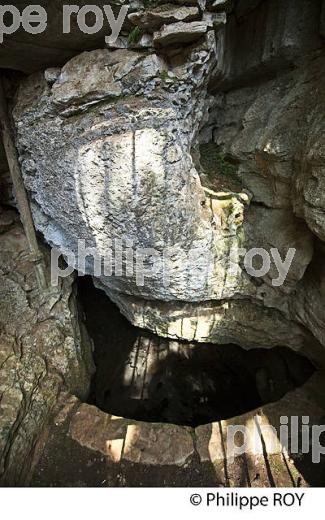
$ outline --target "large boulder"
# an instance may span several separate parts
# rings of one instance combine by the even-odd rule
[[[200,341],[236,342],[244,346],[285,344],[299,348],[314,341],[310,331],[325,345],[324,331],[299,318],[291,303],[313,258],[314,234],[323,239],[321,183],[322,159],[321,131],[323,63],[318,17],[320,5],[281,4],[276,0],[270,0],[261,6],[255,2],[237,18],[247,33],[258,23],[258,45],[254,46],[249,38],[241,43],[246,61],[237,60],[239,40],[233,38],[226,49],[222,47],[222,34],[231,31],[234,20],[231,14],[224,30],[204,20],[166,24],[153,37],[157,45],[160,35],[178,35],[175,39],[159,41],[164,47],[141,49],[98,50],[77,55],[61,69],[33,75],[21,83],[13,111],[20,159],[36,225],[50,244],[75,256],[74,266],[95,277],[95,283],[106,291],[133,323],[167,336]],[[253,277],[237,253],[242,249],[262,248],[269,253],[275,248],[283,261],[289,249],[296,250],[289,271],[281,284],[276,285],[277,270],[274,262],[266,275]],[[79,238],[98,255],[106,256],[112,249],[116,259],[121,258],[121,271],[113,264],[113,277],[96,271],[96,263],[88,255],[84,267],[80,262]],[[146,276],[139,281],[136,260],[122,250],[128,248],[138,251]],[[208,2],[202,15],[225,16],[214,12],[218,3]],[[282,70],[276,79],[271,80],[266,70]],[[195,28],[189,39],[178,36]],[[210,158],[210,148],[201,148],[211,144],[217,148]],[[298,23],[293,27],[287,23],[293,16]],[[285,22],[279,29],[275,22],[280,18]],[[206,161],[213,165],[207,172]],[[252,54],[246,49],[249,42]]]

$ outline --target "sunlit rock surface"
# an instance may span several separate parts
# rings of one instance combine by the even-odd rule
[[[245,205],[249,205],[249,196],[245,193],[205,191],[190,154],[193,136],[197,133],[207,104],[211,101],[204,91],[207,73],[214,59],[214,49],[208,52],[206,44],[192,52],[202,65],[200,75],[194,84],[184,82],[189,77],[192,61],[175,71],[173,80],[165,86],[166,63],[155,55],[145,56],[126,50],[112,52],[105,50],[80,55],[67,64],[51,88],[41,75],[32,76],[22,85],[14,112],[18,133],[18,143],[26,185],[31,192],[35,221],[49,243],[77,252],[77,239],[85,239],[87,247],[94,247],[99,254],[106,255],[114,238],[133,243],[133,249],[154,249],[159,256],[157,272],[147,277],[141,287],[135,276],[102,277],[101,281],[107,289],[144,298],[167,301],[178,300],[198,301],[231,296],[247,283],[238,265],[234,274],[228,273],[228,259],[231,249],[241,247]],[[208,273],[211,279],[195,271],[195,260],[202,261],[209,253],[212,259]],[[169,284],[163,282],[163,255],[169,253],[168,268]],[[184,255],[193,255],[192,265],[186,266]],[[86,273],[93,274],[93,265],[89,262]],[[37,158],[34,152],[35,146],[42,152]],[[62,147],[62,137],[67,144]]]
[[[197,20],[189,21],[181,7],[151,14],[140,5],[131,12],[130,31],[136,27],[133,22],[144,24],[142,37],[146,36],[147,18],[158,23],[153,30],[153,47],[141,47],[140,42],[123,34],[125,48],[93,51],[77,55],[55,75],[41,72],[21,83],[14,109],[18,148],[26,185],[31,197],[35,224],[51,245],[77,252],[77,240],[82,239],[99,254],[105,255],[113,239],[123,239],[137,248],[148,248],[160,253],[153,273],[151,259],[147,258],[145,268],[152,271],[141,286],[134,275],[108,277],[95,275],[95,283],[104,289],[133,323],[162,335],[180,339],[268,346],[283,344],[297,348],[311,348],[316,340],[325,345],[325,335],[321,307],[324,279],[320,269],[313,276],[310,266],[323,260],[323,250],[317,243],[324,240],[324,203],[322,193],[323,171],[324,57],[321,34],[321,2],[269,2],[238,2],[237,7],[231,2],[190,2],[200,12]],[[255,278],[247,274],[240,257],[229,259],[232,250],[253,248],[277,249],[283,260],[291,247],[296,252],[284,283],[277,286],[272,283],[278,274],[274,264],[265,276]],[[168,285],[163,278],[162,251],[169,251]],[[207,257],[212,258],[208,271],[200,270],[200,261]],[[191,250],[196,256],[194,267],[183,260]],[[86,273],[95,274],[94,265],[89,261],[86,266]]]

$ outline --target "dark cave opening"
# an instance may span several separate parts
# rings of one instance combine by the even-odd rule
[[[85,324],[94,344],[94,357],[96,372],[93,378],[88,403],[95,405],[106,413],[135,420],[153,422],[164,422],[193,427],[241,415],[267,403],[279,400],[288,392],[304,384],[315,370],[311,362],[306,358],[286,347],[245,350],[236,344],[222,345],[180,342],[161,338],[133,326],[101,290],[94,287],[91,277],[79,277],[78,282],[79,300],[84,312]]]

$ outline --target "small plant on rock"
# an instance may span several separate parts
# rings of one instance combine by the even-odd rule
[[[135,44],[139,42],[143,34],[141,27],[135,26],[129,34],[128,38],[128,42],[130,45]]]

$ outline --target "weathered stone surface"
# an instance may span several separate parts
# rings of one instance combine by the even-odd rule
[[[227,18],[227,14],[223,12],[211,12],[205,11],[203,14],[203,21],[207,23],[208,27],[212,27],[216,30],[220,28],[222,26],[226,24]]]
[[[154,45],[153,44],[153,35],[147,32],[140,34],[139,39],[137,37],[134,42],[130,37],[130,35],[128,36],[121,35],[114,43],[107,44],[107,48],[114,50],[119,49],[143,50],[148,49],[153,49]]]
[[[49,85],[53,85],[58,79],[59,76],[61,72],[61,69],[59,68],[53,67],[45,70],[44,75],[44,77],[46,81]]]
[[[2,141],[0,141],[0,173],[7,171],[8,167],[6,158],[5,153],[3,146]]]
[[[108,100],[134,94],[144,85],[160,75],[164,66],[163,62],[154,54],[147,56],[139,53],[126,50],[117,50],[113,53],[107,50],[98,50],[91,53],[84,53],[71,60],[63,68],[52,88],[53,103],[61,107],[81,104],[85,106],[94,102]],[[86,72],[82,82],[80,80],[80,71]]]
[[[63,34],[63,7],[66,3],[61,0],[54,3],[47,0],[43,0],[42,5],[47,11],[48,21],[46,30],[39,34],[30,34],[21,28],[13,34],[4,36],[4,41],[0,46],[0,68],[15,69],[27,73],[39,71],[49,67],[61,66],[74,56],[84,52],[106,46],[105,37],[111,34],[111,29],[105,15],[103,27],[99,30],[91,31],[87,34],[78,26],[76,13],[70,16],[70,33]],[[118,40],[112,44],[108,44],[110,48],[144,48],[148,46],[148,40],[143,40],[142,44],[127,42],[134,26],[134,22],[140,28],[146,27],[151,32],[161,27],[161,25],[173,22],[198,20],[205,7],[205,0],[189,0],[185,3],[177,0],[172,0],[162,5],[154,7],[141,0],[113,0],[109,3],[116,19],[122,6],[127,7],[130,19],[126,17]],[[90,0],[87,4],[83,3],[77,7],[94,6],[103,9],[107,4],[106,0]],[[94,23],[94,17],[90,15],[86,19],[86,23],[92,30]],[[31,4],[25,1],[20,1],[19,6],[20,11]]]
[[[100,452],[114,462],[120,462],[124,443],[124,439],[127,432],[128,424],[127,420],[120,418],[114,418],[92,406],[82,404],[78,409],[73,416],[70,423],[69,434],[75,441],[88,448]]]
[[[276,80],[268,81],[257,87],[247,87],[230,91],[226,96],[220,95],[211,117],[214,122],[209,131],[217,145],[239,163],[239,174],[244,186],[253,193],[253,201],[247,214],[247,232],[251,246],[261,241],[262,235],[269,235],[268,243],[276,243],[281,251],[288,243],[288,236],[296,235],[297,262],[290,270],[286,283],[275,293],[263,296],[264,305],[281,306],[282,311],[291,315],[293,319],[301,322],[324,344],[324,327],[321,300],[324,275],[319,267],[324,257],[323,247],[317,249],[314,262],[308,267],[314,255],[311,242],[315,235],[324,241],[324,209],[322,183],[324,167],[324,128],[322,114],[324,109],[323,88],[325,84],[323,53],[317,53],[311,58],[302,60],[297,70],[285,73]],[[291,285],[290,276],[294,273],[296,280],[302,279],[288,300],[280,295]],[[313,234],[309,234],[304,222],[300,218],[304,220]],[[265,293],[263,284],[259,289],[259,293]],[[278,209],[270,212],[264,206]],[[299,219],[292,219],[293,212]],[[277,297],[283,300],[275,304]],[[299,245],[299,237],[304,237]],[[255,207],[255,200],[260,206]]]
[[[194,455],[194,448],[190,430],[188,429],[173,425],[163,424],[137,423],[128,426],[123,453],[123,458],[128,461],[150,465],[159,465],[163,466],[167,465],[180,466],[184,465],[189,458]]]
[[[257,87],[248,87],[231,91],[224,97],[219,96],[212,117],[215,122],[210,130],[216,143],[224,150],[230,153],[240,163],[239,174],[245,186],[253,192],[255,201],[276,208],[294,206],[296,215],[303,218],[306,213],[306,219],[313,232],[321,233],[319,221],[322,212],[321,179],[319,172],[322,166],[323,156],[323,129],[320,115],[323,109],[324,102],[321,85],[325,85],[324,66],[324,55],[315,55],[310,62],[303,61],[297,71],[284,74],[276,80],[268,81]]]
[[[237,10],[229,16],[227,26],[218,30],[218,53],[219,59],[216,71],[215,83],[228,90],[230,86],[242,86],[251,82],[258,77],[266,78],[280,70],[287,68],[303,55],[311,51],[322,47],[322,40],[320,36],[320,14],[321,0],[310,2],[302,0],[283,2],[279,0],[267,0],[259,3],[255,2],[255,8],[250,10],[251,3],[243,2],[238,5],[238,19]],[[240,18],[244,11],[246,17]]]
[[[292,297],[290,303],[291,311],[295,319],[311,330],[320,343],[324,344],[325,316],[323,305],[325,300],[325,264],[324,262],[325,252],[323,243],[318,243],[316,248],[314,257],[303,279],[298,285],[295,293]],[[310,355],[313,355],[311,350]]]
[[[30,78],[24,85],[15,108],[19,146],[29,149],[36,139],[46,152],[41,160],[24,153],[23,168],[27,188],[33,193],[32,200],[36,222],[50,243],[59,246],[65,245],[76,251],[77,239],[84,238],[89,246],[96,246],[100,254],[108,252],[111,239],[122,238],[133,241],[134,248],[155,248],[161,255],[167,247],[172,255],[169,277],[171,281],[164,288],[162,256],[157,271],[145,285],[138,284],[135,273],[129,279],[125,277],[101,278],[105,286],[131,294],[164,300],[187,299],[198,301],[238,290],[237,276],[230,277],[226,288],[224,283],[226,266],[222,257],[228,250],[239,242],[246,196],[234,193],[216,194],[203,189],[189,153],[189,134],[187,125],[191,123],[193,133],[199,122],[190,107],[194,103],[199,111],[205,100],[191,97],[192,86],[187,92],[182,88],[171,97],[175,99],[175,105],[171,101],[159,74],[165,64],[153,56],[143,57],[129,51],[95,51],[78,57],[67,64],[51,90],[40,75]],[[207,287],[205,276],[191,275],[190,267],[182,266],[184,255],[191,251],[201,258],[208,252],[217,260],[211,264],[211,285]],[[204,69],[209,67],[209,55],[205,51],[202,67],[202,78],[197,78],[198,84],[204,80]],[[57,171],[67,172],[63,189],[57,182]],[[152,99],[143,102],[132,96],[148,93]],[[45,114],[52,110],[54,118],[39,118],[39,107]],[[67,148],[61,146],[63,134],[70,136]],[[182,109],[179,98],[185,96],[190,104]],[[181,82],[176,76],[176,69],[172,82],[175,89]],[[99,112],[86,110],[100,102]],[[64,208],[56,222],[58,202]],[[100,62],[108,68],[104,77],[99,66]],[[86,72],[83,83],[79,81],[81,70]],[[112,94],[123,97],[112,102]],[[86,269],[89,274],[94,273],[90,264]],[[31,132],[24,133],[31,123]],[[98,207],[92,205],[96,197]],[[66,189],[72,195],[66,198]],[[182,121],[186,113],[186,126]],[[34,99],[35,90],[40,94]]]
[[[292,213],[290,206],[293,161],[302,146],[302,135],[294,136],[289,129],[302,110],[301,96],[310,96],[309,76],[314,81],[313,71],[317,70],[317,60],[301,77],[297,71],[276,81],[270,95],[270,84],[231,92],[222,100],[217,97],[207,125],[205,112],[213,102],[206,92],[216,59],[213,32],[208,32],[205,43],[189,48],[186,63],[176,61],[169,71],[165,61],[153,53],[147,55],[128,50],[100,50],[82,54],[66,64],[52,87],[40,75],[30,77],[21,88],[14,111],[25,182],[31,194],[35,221],[50,244],[77,252],[77,240],[82,238],[100,254],[106,254],[113,239],[122,238],[132,242],[134,248],[153,248],[159,255],[155,268],[142,284],[133,276],[101,277],[95,282],[104,289],[133,323],[165,336],[201,341],[234,342],[246,347],[285,344],[297,349],[310,342],[310,335],[294,322],[289,301],[313,257],[312,234]],[[219,147],[231,155],[239,165],[238,176],[257,201],[269,205],[270,209],[249,205],[250,197],[242,192],[217,192],[204,188],[190,154],[194,136],[204,126],[204,139],[210,134]],[[278,276],[275,267],[258,284],[244,272],[238,258],[234,260],[235,270],[230,270],[229,255],[237,247],[277,248],[283,259],[290,247],[297,250],[284,286],[276,289],[271,282]],[[161,258],[167,246],[170,257],[168,268],[169,283],[165,283],[166,265]],[[295,99],[292,118],[280,116]],[[208,253],[213,261],[206,270],[199,263]],[[36,158],[31,156],[36,141],[43,153]],[[195,251],[195,263],[187,263],[183,256]],[[87,273],[94,274],[94,265],[89,261],[85,267]],[[57,184],[57,172],[65,172],[62,183]],[[257,321],[261,322],[261,328],[246,325]],[[67,144],[62,149],[62,139],[67,135]],[[148,258],[144,266],[150,270],[151,264]],[[271,112],[275,103],[279,112]],[[262,123],[265,128],[264,134],[259,130]],[[58,215],[57,206],[65,209]]]
[[[267,208],[252,204],[246,214],[245,227],[246,244],[249,249],[258,246],[269,252],[273,247],[277,250],[281,258],[285,258],[288,251],[288,245],[295,250],[295,255],[285,280],[278,280],[278,286],[274,285],[273,288],[279,291],[278,297],[281,298],[284,293],[290,293],[295,287],[298,281],[302,279],[313,257],[314,251],[314,239],[307,226],[304,222],[298,219],[288,209]],[[257,292],[263,299],[263,292],[268,291],[267,286],[272,287],[273,282],[279,279],[279,272],[276,266],[272,263],[269,271],[266,275],[259,278],[259,287]],[[268,306],[272,306],[272,295],[268,301],[264,298],[264,303]]]
[[[180,22],[164,26],[159,32],[154,33],[153,41],[156,46],[160,47],[172,45],[181,45],[188,44],[194,42],[204,35],[207,31],[207,22],[198,21],[196,22],[188,22],[190,23]]]
[[[65,40],[58,29],[60,3],[51,7],[49,32],[39,37],[14,34],[0,48],[0,66],[29,72],[52,67],[22,81],[14,109],[18,150],[37,228],[50,244],[76,252],[79,238],[104,255],[114,239],[132,240],[134,248],[153,248],[160,253],[168,246],[170,258],[169,285],[162,279],[162,262],[142,286],[134,276],[96,277],[96,284],[103,288],[132,322],[166,337],[202,342],[235,343],[247,348],[286,345],[307,355],[320,365],[324,365],[325,326],[323,309],[325,296],[324,247],[325,236],[324,155],[324,2],[297,0],[238,1],[233,14],[231,1],[188,1],[169,12],[142,13],[143,2],[132,2],[130,19],[155,33],[132,43],[130,35],[134,25],[126,21],[119,41],[105,49],[79,53],[103,45],[107,29],[87,38],[73,26],[72,36]],[[26,242],[13,214],[0,215],[1,300],[0,305],[0,355],[3,359],[1,438],[1,471],[5,482],[16,483],[24,479],[39,432],[50,416],[61,389],[84,395],[89,379],[90,364],[82,359],[89,349],[76,324],[75,309],[71,311],[71,279],[66,280],[45,302],[38,299],[32,266],[26,257]],[[221,481],[227,483],[219,428],[213,424],[211,440],[209,426],[195,448],[187,430],[109,418],[94,408],[83,404],[74,415],[74,398],[61,413],[61,425],[72,412],[69,440],[106,458],[111,464],[184,465],[197,448],[205,463],[212,459]],[[276,248],[283,259],[289,246],[297,250],[287,278],[280,288],[271,284],[277,274],[273,265],[269,274],[257,279],[247,276],[241,261],[235,260],[235,272],[229,270],[229,253],[233,247]],[[263,422],[278,423],[278,412],[314,414],[315,406],[305,395],[293,393],[278,408],[263,410]],[[261,445],[257,454],[251,450],[246,465],[235,467],[228,480],[238,484],[257,485],[255,466],[263,467]],[[215,144],[222,159],[207,177],[199,145]],[[208,273],[184,261],[184,253],[194,250],[200,258],[212,253],[212,269]],[[270,466],[277,476],[281,450],[277,443]],[[0,167],[0,184],[8,186],[5,161]],[[94,264],[87,262],[84,271],[94,275]],[[281,473],[276,485],[289,485]],[[323,413],[321,404],[314,417]],[[149,257],[144,266],[153,267]],[[292,461],[285,459],[292,472]],[[161,446],[167,447],[161,458]]]
[[[323,456],[320,464],[312,464],[311,454],[301,454],[302,428],[301,416],[310,417],[310,426],[322,424],[325,409],[324,394],[324,373],[314,375],[303,387],[292,392],[276,403],[271,403],[244,415],[225,421],[205,425],[194,429],[178,427],[166,424],[141,423],[120,418],[106,416],[93,406],[75,404],[73,409],[63,405],[50,427],[50,433],[32,480],[33,486],[94,486],[98,487],[149,486],[171,486],[194,487],[198,485],[237,487],[280,487],[319,486],[323,484]],[[297,429],[289,429],[289,450],[284,435],[280,441],[280,419],[283,415],[299,419]],[[244,441],[246,446],[246,453],[239,456],[234,444],[241,446]],[[298,453],[291,453],[291,440],[298,440]],[[107,442],[114,443],[114,450],[107,451]],[[246,435],[240,435],[238,428],[242,428]],[[64,394],[61,404],[69,399]],[[121,458],[121,440],[124,446]]]
[[[124,315],[134,324],[139,327],[151,330],[158,335],[175,339],[184,339],[188,341],[207,342],[214,342],[220,344],[236,343],[245,348],[272,347],[279,345],[286,345],[298,350],[312,348],[312,338],[297,323],[291,322],[288,327],[288,318],[283,314],[275,309],[264,307],[248,300],[240,299],[221,302],[179,303],[174,302],[168,303],[142,300],[115,292],[110,292],[110,297],[119,307]]]
[[[208,3],[208,9],[211,11],[217,11],[215,12],[223,11],[230,12],[234,7],[234,1],[232,0],[213,0],[209,2]]]
[[[302,479],[308,486],[308,467],[311,463],[311,454],[303,455],[298,453],[302,435],[302,416],[309,417],[310,427],[321,423],[324,412],[324,400],[316,398],[324,393],[324,382],[321,374],[316,374],[300,389],[294,390],[275,403],[271,403],[245,415],[228,420],[201,426],[195,429],[196,448],[202,462],[207,461],[212,461],[218,473],[226,474],[229,486],[253,486],[267,485],[281,487],[296,485]],[[289,417],[288,436],[280,435],[281,417]],[[239,455],[237,446],[245,446],[244,455]],[[264,463],[269,469],[266,473]]]
[[[96,284],[104,289],[133,323],[167,336],[199,341],[236,342],[245,347],[286,344],[298,349],[310,344],[313,335],[325,345],[322,320],[312,318],[310,312],[297,311],[292,304],[299,287],[304,287],[304,278],[314,254],[313,235],[324,239],[322,186],[323,154],[322,128],[324,56],[320,51],[319,18],[320,6],[270,0],[261,5],[251,1],[239,22],[231,15],[224,30],[218,31],[217,43],[213,31],[207,30],[214,22],[200,6],[203,21],[172,23],[161,28],[169,47],[168,35],[190,28],[206,27],[199,41],[179,41],[179,47],[144,51],[126,49],[98,50],[75,57],[64,66],[58,76],[45,79],[41,74],[30,77],[21,86],[14,111],[20,157],[36,223],[50,244],[77,252],[77,242],[80,238],[102,255],[108,251],[112,240],[122,238],[133,244],[133,249],[152,248],[159,254],[154,270],[149,256],[143,265],[151,273],[140,284],[135,272],[129,276],[96,276]],[[276,249],[283,260],[289,248],[297,250],[287,277],[280,287],[273,284],[278,274],[274,263],[268,274],[258,279],[248,276],[240,258],[229,259],[232,251],[242,247]],[[235,165],[230,170],[223,157],[221,163],[226,171],[204,171],[199,144],[214,143],[222,157],[228,156]],[[250,35],[256,25],[258,44],[253,46],[249,36],[240,39],[233,35],[234,25]],[[94,265],[89,258],[83,270],[94,275]],[[212,260],[207,269],[200,263],[208,254]],[[166,263],[162,255],[168,249],[168,280],[166,284]],[[275,80],[269,79],[270,70],[282,71]],[[192,264],[186,261],[190,252],[196,255]],[[319,316],[316,303],[312,314]],[[294,62],[296,70],[286,70]],[[311,51],[315,54],[298,58]],[[277,19],[284,20],[278,28]],[[248,84],[258,78],[258,84]]]
[[[128,17],[133,24],[149,32],[153,32],[160,28],[162,25],[167,24],[181,22],[187,22],[195,20],[199,18],[199,9],[196,7],[189,7],[185,6],[181,7],[169,5],[167,4],[153,9],[132,13]]]
[[[92,370],[90,343],[86,334],[78,325],[77,311],[71,286],[73,278],[65,279],[57,289],[41,295],[38,291],[33,264],[30,260],[25,236],[20,225],[15,221],[14,214],[7,212],[0,212],[0,358],[1,374],[0,391],[1,395],[0,414],[0,479],[3,484],[23,484],[29,475],[35,447],[44,427],[51,416],[59,391],[65,389],[74,392],[82,398],[87,394]]]
[[[122,460],[139,464],[162,466],[166,465],[183,466],[186,461],[194,452],[193,442],[189,429],[167,424],[156,424],[137,422],[122,418],[111,416],[102,412],[95,407],[87,405],[81,405],[72,417],[70,423],[69,434],[73,440],[92,450],[100,452],[111,461],[116,463]]]

